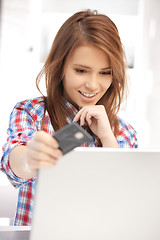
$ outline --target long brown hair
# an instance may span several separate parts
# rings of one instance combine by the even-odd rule
[[[45,106],[49,114],[54,130],[56,130],[62,127],[66,124],[66,117],[69,111],[66,106],[63,100],[63,73],[64,67],[67,57],[76,47],[84,42],[90,43],[104,51],[109,58],[112,69],[112,84],[103,97],[99,100],[98,104],[104,105],[112,128],[116,137],[118,133],[119,123],[116,115],[119,109],[125,93],[126,78],[125,71],[126,66],[125,55],[119,35],[117,28],[110,18],[105,15],[97,13],[97,11],[86,10],[78,12],[73,15],[68,19],[65,22],[59,30],[53,42],[50,52],[42,69],[37,78],[37,87],[42,76],[45,75],[47,94],[45,101]]]

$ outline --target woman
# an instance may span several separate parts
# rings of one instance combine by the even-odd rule
[[[17,104],[11,113],[8,131],[8,138],[3,150],[4,152],[1,161],[2,169],[7,175],[14,186],[19,188],[19,194],[17,210],[15,220],[15,225],[30,225],[32,220],[32,214],[36,182],[36,177],[37,169],[46,167],[50,167],[56,164],[63,153],[58,148],[58,144],[53,136],[55,131],[67,124],[73,121],[79,122],[85,129],[91,133],[94,138],[94,144],[89,147],[111,147],[115,148],[120,147],[137,148],[136,132],[129,124],[117,117],[117,113],[119,109],[125,93],[126,79],[125,70],[126,66],[125,61],[125,57],[118,31],[114,23],[106,16],[93,11],[88,10],[76,13],[67,20],[61,27],[56,36],[47,59],[42,70],[37,78],[37,87],[42,76],[45,75],[46,82],[47,96],[23,101]]]

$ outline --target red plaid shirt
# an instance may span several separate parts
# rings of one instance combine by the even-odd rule
[[[34,99],[22,101],[15,106],[10,116],[10,121],[8,131],[8,137],[6,142],[3,148],[3,155],[1,161],[1,170],[6,173],[9,179],[14,186],[14,187],[19,188],[19,192],[17,208],[14,225],[31,225],[34,200],[36,184],[36,177],[28,180],[18,178],[12,171],[9,164],[9,155],[12,149],[18,145],[25,144],[30,140],[31,140],[36,131],[40,130],[41,128],[44,110],[44,105],[43,98],[39,97]],[[117,141],[120,148],[137,148],[137,142],[136,133],[132,126],[119,119],[119,134],[117,138]],[[44,125],[44,130],[53,136],[54,130],[51,124],[51,122],[48,114],[46,110]],[[66,101],[66,105],[73,111],[73,115],[77,114],[77,109],[72,105]],[[96,141],[88,146],[91,147],[96,147]],[[68,117],[67,121],[71,123],[72,118]]]

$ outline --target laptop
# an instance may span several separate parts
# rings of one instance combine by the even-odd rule
[[[160,239],[160,150],[117,149],[97,148],[77,148],[61,158],[56,166],[48,169],[42,169],[39,171],[38,178],[34,211],[30,240],[52,240],[107,240],[153,240]]]

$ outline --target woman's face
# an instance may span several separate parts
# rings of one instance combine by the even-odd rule
[[[110,86],[112,82],[111,69],[108,57],[102,50],[90,44],[84,44],[77,47],[67,59],[65,64],[64,71],[63,88],[64,86],[63,94],[64,98],[77,107],[81,108],[88,105],[95,105],[103,96],[106,92]]]

